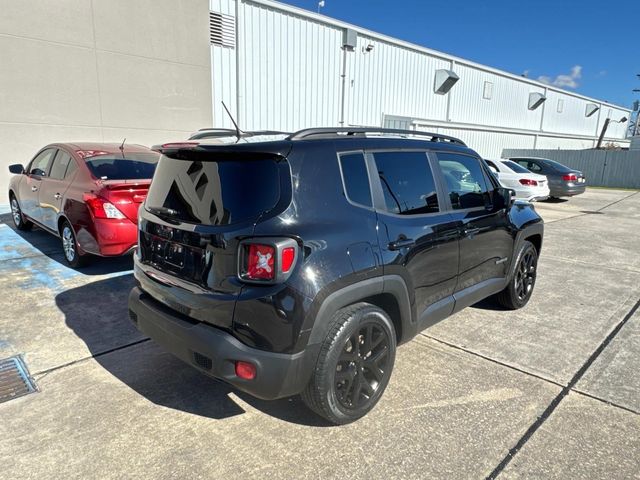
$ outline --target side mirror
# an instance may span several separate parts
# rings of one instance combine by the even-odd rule
[[[495,210],[508,209],[512,206],[515,200],[516,195],[515,190],[503,187],[499,187],[494,190],[493,195],[493,206]]]
[[[497,169],[494,167],[490,165],[488,165],[489,168],[492,172],[493,173],[497,175],[498,173]]]
[[[10,173],[15,174],[23,174],[24,172],[24,166],[20,164],[13,164],[9,166],[9,169]]]

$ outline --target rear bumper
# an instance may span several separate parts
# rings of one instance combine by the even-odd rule
[[[586,184],[570,184],[572,185],[557,186],[551,187],[551,196],[558,197],[569,196],[573,196],[581,194],[585,192],[586,188]]]
[[[153,299],[136,286],[131,292],[129,298],[129,314],[139,330],[147,335],[175,356],[209,376],[223,380],[239,389],[259,398],[269,400],[290,396],[301,392],[309,381],[313,367],[317,357],[318,346],[310,346],[304,351],[294,354],[273,353],[252,348],[245,345],[230,334],[220,329],[201,322],[194,321],[166,307]],[[252,362],[256,367],[256,378],[252,380],[245,380],[235,376],[235,364],[238,360]]]
[[[128,219],[117,220],[111,219],[94,219],[94,224],[96,241],[99,251],[94,253],[103,256],[115,256],[124,255],[133,251],[137,244],[137,225]]]

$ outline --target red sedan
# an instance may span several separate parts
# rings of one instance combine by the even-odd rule
[[[28,230],[35,224],[61,238],[65,259],[70,266],[78,267],[87,261],[90,255],[117,256],[133,252],[137,243],[137,211],[147,194],[159,155],[145,147],[137,145],[94,143],[56,143],[45,147],[31,160],[26,168],[22,165],[11,165],[8,170],[15,175],[10,181],[9,196],[13,221],[18,230]]]

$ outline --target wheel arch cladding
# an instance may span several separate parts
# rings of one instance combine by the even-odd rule
[[[402,279],[395,276],[380,276],[349,285],[333,292],[323,300],[317,311],[308,343],[313,344],[322,342],[331,328],[331,322],[336,312],[343,308],[359,302],[367,302],[384,310],[391,319],[395,330],[397,343],[401,343],[413,337],[416,328],[407,290]]]

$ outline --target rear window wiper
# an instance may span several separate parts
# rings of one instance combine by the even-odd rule
[[[159,217],[169,222],[170,223],[177,224],[181,223],[176,219],[180,212],[176,210],[165,207],[158,207],[146,206],[147,211],[158,216]]]

